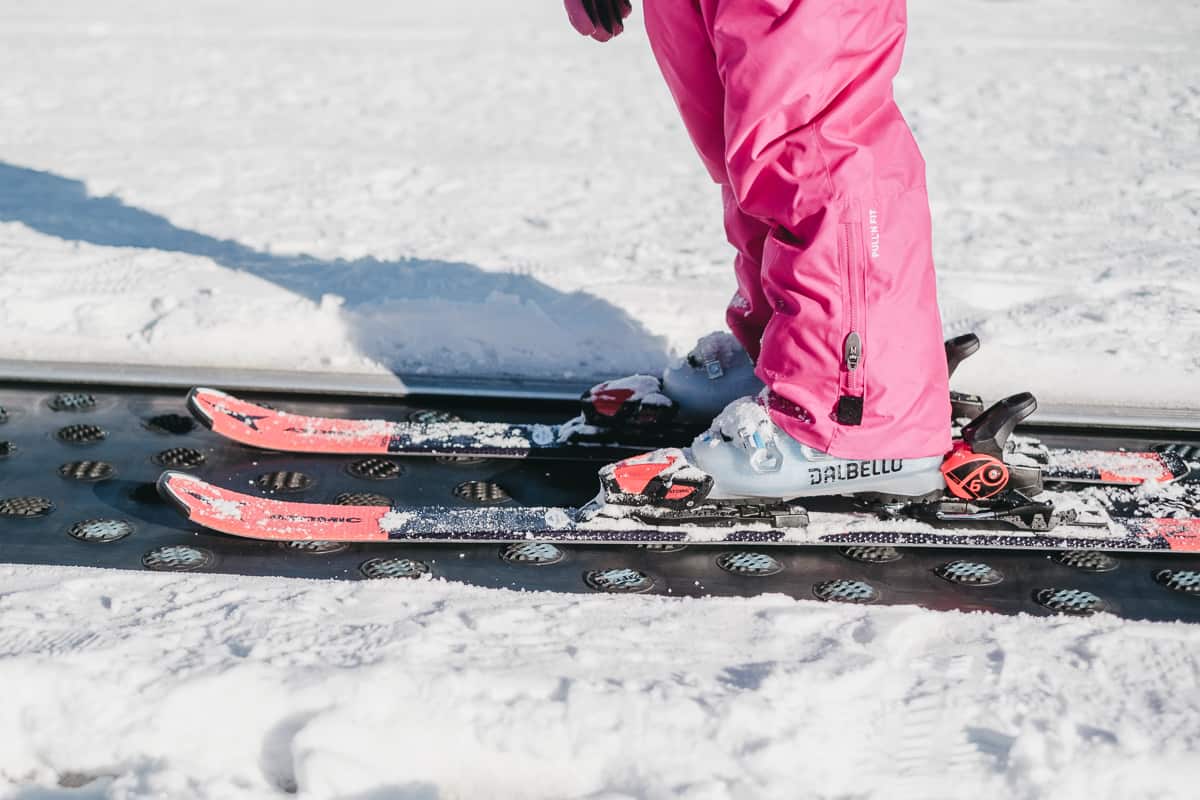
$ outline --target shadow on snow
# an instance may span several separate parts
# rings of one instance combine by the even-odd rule
[[[398,371],[423,369],[457,376],[487,367],[489,356],[510,362],[508,370],[496,363],[496,374],[544,377],[572,370],[576,379],[612,376],[600,372],[612,354],[643,369],[665,359],[665,343],[611,303],[586,292],[561,292],[529,276],[487,271],[471,264],[414,258],[386,262],[369,257],[351,261],[266,253],[240,243],[177,227],[164,217],[123,203],[114,196],[90,196],[84,181],[0,162],[0,222],[19,222],[40,233],[68,241],[104,246],[176,252],[208,258],[221,266],[257,276],[317,303],[327,294],[340,296],[359,353]],[[495,342],[523,318],[542,326],[560,348],[557,358],[562,362],[574,358],[576,363],[539,363],[538,353],[518,344],[516,353],[504,353],[505,342]],[[421,340],[438,343],[439,360],[459,363],[407,363],[402,353],[406,311],[415,314]],[[492,310],[463,308],[463,304],[492,304]],[[508,308],[495,318],[496,302],[506,303]],[[472,354],[457,359],[459,350]]]

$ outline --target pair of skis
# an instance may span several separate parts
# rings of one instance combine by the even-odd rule
[[[180,472],[166,472],[159,480],[159,491],[194,523],[226,534],[266,540],[473,542],[549,541],[624,544],[666,543],[828,545],[876,544],[883,545],[1000,548],[1200,551],[1200,519],[1195,518],[1200,492],[1187,485],[1174,486],[1166,503],[1155,499],[1155,489],[1187,475],[1190,466],[1176,454],[1055,449],[1026,440],[1005,455],[1019,468],[1038,470],[1044,483],[1075,488],[1041,493],[1033,502],[1019,496],[1001,510],[955,501],[904,508],[864,504],[861,499],[840,497],[806,500],[804,505],[785,504],[726,506],[717,513],[683,522],[675,518],[651,519],[635,514],[596,513],[595,508],[503,507],[476,508],[350,506],[282,501],[229,490]],[[211,389],[192,390],[188,408],[215,433],[248,446],[277,451],[313,454],[419,456],[447,455],[498,458],[610,458],[647,448],[647,441],[622,442],[620,430],[604,430],[583,417],[561,425],[454,422],[402,422],[324,418],[278,411]],[[973,401],[969,396],[956,395],[956,410]]]

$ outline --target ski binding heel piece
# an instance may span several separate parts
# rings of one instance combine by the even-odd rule
[[[1037,409],[1037,401],[1031,393],[1024,392],[1003,399],[994,404],[962,429],[962,439],[973,452],[995,456],[1000,459],[1003,455],[1005,445],[1016,426],[1030,416]]]
[[[967,333],[944,342],[949,377],[952,378],[958,366],[967,358],[980,350],[980,340],[975,333]],[[984,409],[982,398],[977,395],[951,390],[950,397],[952,411],[951,416],[952,420],[971,420],[983,413]]]
[[[962,438],[945,458],[941,470],[952,499],[913,506],[910,510],[911,515],[929,522],[949,523],[998,522],[1026,531],[1048,531],[1061,523],[1091,524],[1079,522],[1077,512],[1072,509],[1058,510],[1049,501],[1030,499],[1043,491],[1041,472],[1037,467],[1011,465],[1002,461],[1006,444],[1016,426],[1036,410],[1037,404],[1033,395],[1026,392],[1008,397],[994,404],[963,428]]]
[[[963,428],[961,439],[943,461],[942,470],[947,488],[954,497],[968,501],[976,501],[995,497],[1005,491],[1016,491],[1025,494],[1038,494],[1042,488],[1040,471],[1035,467],[1011,466],[1003,461],[1005,445],[1016,426],[1036,410],[1037,402],[1031,393],[1021,393],[1004,399],[993,405]]]

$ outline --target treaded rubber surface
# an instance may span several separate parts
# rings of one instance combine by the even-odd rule
[[[689,596],[782,593],[805,599],[840,596],[827,588],[866,584],[876,593],[872,603],[1049,615],[1046,589],[1074,590],[1101,598],[1108,612],[1139,619],[1200,621],[1200,600],[1194,592],[1169,589],[1161,574],[1200,572],[1200,555],[1114,554],[1115,568],[1097,572],[1043,553],[901,549],[883,559],[851,547],[853,559],[839,549],[771,547],[763,560],[752,547],[694,546],[679,549],[563,545],[554,559],[502,558],[503,547],[490,545],[284,545],[233,538],[194,528],[158,498],[153,486],[165,459],[204,457],[193,473],[216,484],[262,493],[284,489],[289,499],[328,503],[342,495],[385,492],[395,504],[470,507],[507,496],[514,505],[579,505],[595,495],[595,464],[566,461],[387,459],[402,468],[381,482],[372,470],[349,469],[356,457],[294,455],[256,451],[226,442],[202,427],[179,424],[186,410],[182,391],[0,383],[0,404],[9,412],[3,435],[12,453],[0,461],[0,501],[27,512],[30,498],[45,498],[50,509],[42,515],[0,517],[0,560],[8,562],[356,580],[402,580],[422,574],[480,586],[570,592],[616,591]],[[556,423],[576,412],[570,404],[534,404],[484,400],[381,403],[265,395],[257,398],[278,407],[310,414],[403,420],[427,411],[451,413],[464,419]],[[87,446],[86,461],[112,465],[112,478],[84,481],[63,478],[65,464],[73,475],[82,469],[81,447],[56,438],[68,415],[72,424],[95,426],[108,436]],[[949,563],[965,560],[991,568],[1002,579],[992,584],[958,583],[939,577]],[[54,397],[84,392],[94,396],[95,404],[67,412],[52,410]],[[1102,443],[1137,447],[1154,442]]]

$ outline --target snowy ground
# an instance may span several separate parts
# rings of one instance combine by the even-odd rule
[[[559,0],[516,0],[502,14],[484,13],[470,0],[425,3],[193,0],[185,4],[127,0],[7,0],[0,40],[0,329],[8,358],[193,364],[369,372],[513,374],[582,378],[654,369],[721,322],[733,282],[716,197],[682,130],[636,18],[628,35],[602,47],[565,29]],[[910,47],[897,92],[927,156],[947,332],[975,329],[986,339],[985,353],[964,368],[960,382],[991,397],[1029,387],[1047,401],[1086,400],[1192,406],[1200,376],[1200,55],[1200,5],[1172,0],[1026,0],[1011,2],[912,0]]]
[[[425,3],[193,0],[185,4],[124,0],[0,0],[0,328],[7,358],[569,377],[651,370],[719,322],[732,285],[715,196],[688,145],[638,28],[605,48],[574,37],[556,0]],[[1200,628],[835,607],[774,597],[707,601],[515,594],[434,583],[339,584],[3,567],[0,579],[0,797],[262,797],[297,789],[304,798],[419,798],[1192,797],[1200,772],[1200,700],[1195,685]],[[959,383],[991,395],[1031,387],[1044,398],[1194,406],[1200,369],[1200,6],[1192,2],[913,0],[909,56],[897,91],[928,158],[947,332],[977,329],[988,343]]]
[[[24,780],[45,787],[86,784],[77,791],[9,788],[11,798],[183,797],[227,800],[299,792],[302,797],[421,800],[436,798],[860,798],[1193,798],[1200,772],[1199,628],[1180,625],[922,612],[911,608],[845,608],[781,598],[688,600],[511,593],[442,584],[342,583],[4,567],[0,603],[0,683],[9,689],[0,710],[0,766],[5,782]]]

